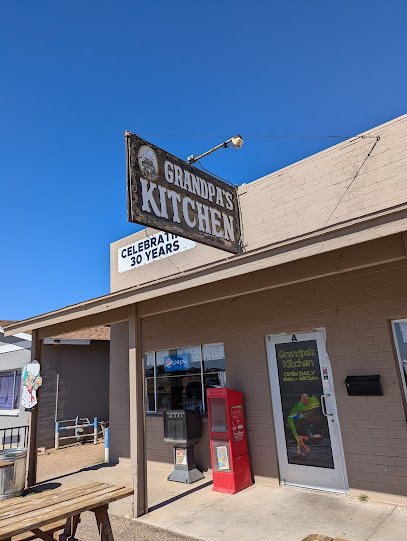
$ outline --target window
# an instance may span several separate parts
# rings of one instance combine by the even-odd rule
[[[224,344],[220,343],[149,352],[145,356],[146,412],[160,412],[170,409],[189,409],[196,410],[202,413],[206,412],[205,399],[205,389],[211,387],[224,387],[226,384],[224,350]]]
[[[18,414],[19,410],[21,379],[21,370],[13,370],[15,371],[0,372],[0,414]]]
[[[400,320],[396,321],[392,321],[393,332],[398,359],[400,369],[401,373],[402,382],[406,400],[407,400],[407,320]]]

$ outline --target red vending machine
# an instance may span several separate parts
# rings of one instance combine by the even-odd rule
[[[253,485],[248,452],[243,396],[241,392],[226,388],[209,388],[207,392],[208,415],[213,476],[213,490],[233,494]]]

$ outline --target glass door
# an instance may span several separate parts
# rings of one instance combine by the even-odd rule
[[[324,332],[319,331],[311,333],[270,335],[266,337],[271,391],[281,480],[283,484],[289,484],[312,488],[345,492],[347,488],[347,481],[330,364],[325,347]]]

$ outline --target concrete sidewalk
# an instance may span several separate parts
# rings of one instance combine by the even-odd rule
[[[207,541],[251,541],[255,540],[270,541],[299,541],[312,533],[318,533],[333,537],[339,537],[354,541],[393,541],[407,539],[407,508],[368,502],[362,503],[349,497],[291,488],[273,487],[257,484],[252,487],[232,496],[220,495],[211,491],[209,487],[151,512],[138,520],[146,523],[168,528],[172,532],[183,534]]]
[[[170,482],[166,479],[172,467],[150,462],[148,469],[149,513],[136,521],[166,529],[174,533],[208,541],[300,541],[312,532],[334,537],[339,537],[352,541],[393,541],[407,539],[407,507],[400,507],[372,502],[363,503],[350,497],[295,488],[275,487],[258,484],[232,496],[212,491],[211,478],[209,474],[204,480],[192,485]],[[114,484],[130,484],[130,467],[127,463],[114,466],[96,465],[79,471],[52,478],[48,483],[49,487],[61,485],[68,486],[94,481],[101,481]],[[131,513],[131,498],[112,503],[110,512],[118,516],[129,517]]]

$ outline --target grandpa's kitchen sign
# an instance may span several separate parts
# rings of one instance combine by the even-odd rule
[[[234,253],[241,253],[241,235],[237,192],[235,188],[192,166],[134,134],[126,131],[128,217],[129,221],[141,224]]]

